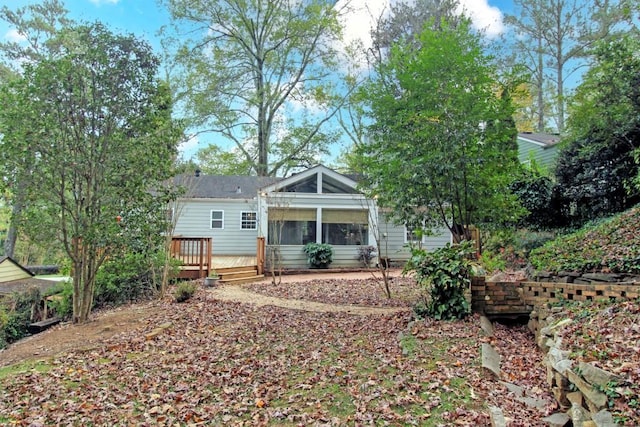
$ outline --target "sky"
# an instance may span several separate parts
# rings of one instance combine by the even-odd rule
[[[115,32],[132,33],[138,37],[147,40],[156,51],[160,54],[161,48],[157,33],[162,26],[169,24],[170,18],[167,10],[158,5],[158,0],[62,0],[71,18],[77,21],[101,21]],[[476,28],[485,30],[488,37],[496,36],[504,31],[503,14],[512,12],[512,0],[460,0]],[[366,42],[372,16],[378,16],[391,0],[350,0],[354,12],[345,18],[346,28],[345,39],[362,38]],[[181,150],[184,158],[192,157],[196,151],[207,144],[194,138],[181,145]],[[0,20],[0,37],[4,40],[19,40],[19,34],[4,22]],[[11,10],[30,4],[37,3],[37,0],[0,0],[0,6],[8,6]]]

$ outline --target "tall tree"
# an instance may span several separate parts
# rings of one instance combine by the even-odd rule
[[[609,215],[626,209],[640,201],[640,191],[632,184],[639,170],[633,156],[640,146],[640,59],[637,53],[640,49],[640,38],[637,34],[631,33],[613,40],[606,40],[599,44],[595,52],[595,64],[585,75],[583,81],[572,98],[567,145],[560,154],[556,173],[559,191],[571,220],[577,225],[596,217]]]
[[[508,93],[501,91],[488,57],[483,55],[479,36],[471,32],[469,23],[465,21],[453,29],[444,23],[439,31],[427,27],[417,39],[420,49],[415,49],[413,43],[400,43],[391,48],[389,57],[380,69],[380,73],[363,90],[369,102],[372,122],[368,142],[360,146],[357,152],[360,170],[365,176],[365,188],[370,188],[382,206],[390,207],[397,221],[407,224],[418,224],[431,229],[445,225],[457,239],[470,239],[470,225],[493,225],[501,220],[512,219],[518,212],[517,202],[508,190],[509,173],[518,167],[515,140],[515,130],[511,118],[512,110]]]
[[[96,272],[105,259],[126,242],[131,245],[131,235],[161,235],[164,211],[158,208],[167,202],[162,196],[160,183],[170,176],[180,134],[171,120],[171,99],[168,87],[157,79],[158,61],[147,44],[131,36],[115,35],[98,23],[90,25],[73,26],[60,31],[53,41],[56,47],[54,56],[25,66],[23,76],[1,90],[0,131],[3,135],[0,150],[7,153],[7,160],[19,163],[28,157],[37,171],[26,182],[25,194],[32,214],[37,215],[37,222],[32,222],[34,233],[49,233],[38,237],[55,237],[61,242],[70,260],[73,282],[73,322],[86,322],[92,306]]]
[[[184,109],[192,119],[191,125],[200,132],[214,132],[234,142],[257,175],[276,175],[283,168],[308,165],[317,162],[318,158],[337,137],[333,132],[324,130],[345,98],[337,96],[331,75],[338,69],[339,56],[334,46],[340,35],[339,12],[332,1],[320,0],[165,0],[179,33],[196,36],[180,48],[175,60],[182,65],[180,96],[185,102]]]
[[[568,79],[574,79],[581,68],[585,66],[592,47],[599,40],[612,36],[614,28],[622,21],[629,21],[630,13],[625,1],[607,0],[514,0],[515,11],[514,15],[507,15],[505,20],[512,26],[516,34],[508,39],[513,41],[513,48],[527,65],[532,77],[532,91],[535,95],[538,114],[537,130],[541,132],[547,127],[546,106],[546,84],[551,81],[554,92],[551,97],[553,108],[552,116],[556,128],[561,134],[565,129],[566,103],[566,86]]]
[[[4,20],[15,32],[21,40],[0,41],[0,57],[3,63],[0,67],[0,84],[6,83],[11,79],[20,75],[22,68],[25,64],[31,64],[50,57],[52,53],[52,38],[60,29],[71,24],[71,20],[67,18],[67,11],[59,0],[46,0],[39,4],[33,4],[13,10],[4,5],[0,10],[0,19]],[[2,173],[5,178],[4,183],[16,182],[6,194],[12,208],[12,213],[4,245],[5,255],[13,257],[15,250],[18,234],[18,226],[24,207],[24,186],[29,177],[33,163],[31,159],[25,158],[23,163],[19,164],[3,162],[4,167],[11,164],[11,169],[3,168]],[[20,179],[16,179],[15,175],[20,175]]]

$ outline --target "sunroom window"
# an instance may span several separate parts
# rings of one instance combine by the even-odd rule
[[[368,216],[366,210],[351,210],[323,209],[322,214],[322,242],[334,245],[368,245]]]
[[[316,242],[316,209],[294,209],[270,208],[268,212],[268,244],[273,245],[304,245],[310,242]]]

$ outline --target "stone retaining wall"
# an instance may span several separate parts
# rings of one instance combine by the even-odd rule
[[[562,327],[570,324],[572,320],[563,316],[561,307],[552,307],[538,306],[531,316],[531,322],[535,323],[535,327],[529,326],[536,331],[536,342],[545,354],[543,362],[547,370],[547,382],[560,406],[562,412],[556,415],[558,420],[571,421],[573,426],[592,427],[612,427],[617,426],[611,413],[607,411],[608,403],[608,396],[602,391],[621,378],[590,363],[576,362],[570,359],[570,352],[561,349],[561,339],[558,334]],[[566,425],[560,421],[557,425]]]

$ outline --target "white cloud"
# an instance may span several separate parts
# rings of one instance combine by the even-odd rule
[[[197,135],[190,135],[187,140],[184,141],[179,144],[178,149],[179,153],[181,154],[183,158],[191,158],[195,153],[198,149],[199,139]]]
[[[343,16],[342,21],[344,28],[344,41],[347,45],[359,39],[363,44],[365,49],[371,46],[370,31],[375,21],[388,12],[392,1],[394,4],[397,0],[351,0],[349,4],[349,12]],[[465,12],[471,19],[474,27],[485,32],[488,37],[494,37],[504,32],[503,14],[498,7],[488,5],[488,0],[460,0],[459,13]],[[338,0],[335,6],[338,10],[344,6],[347,0]],[[410,2],[412,0],[404,0]]]
[[[5,39],[6,39],[12,42],[19,43],[26,41],[26,37],[22,34],[16,29],[10,29],[5,35]]]
[[[500,35],[505,29],[503,21],[503,15],[499,8],[489,5],[487,0],[460,0],[460,9],[465,11],[465,14],[470,17],[475,28],[485,31],[487,36],[491,38]]]
[[[114,5],[119,3],[120,0],[90,0],[90,2],[98,6],[100,6],[104,4],[110,4]]]

